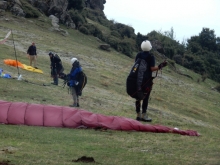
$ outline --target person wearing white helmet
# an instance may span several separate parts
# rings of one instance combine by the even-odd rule
[[[82,70],[81,66],[77,58],[72,58],[70,61],[70,62],[72,66],[70,73],[69,72],[68,76],[70,80],[67,84],[70,88],[71,93],[73,100],[73,104],[70,105],[70,107],[79,107],[79,97],[81,94],[81,92],[79,88],[79,74],[80,72],[81,74]]]
[[[59,56],[56,54],[52,52],[48,52],[50,53],[48,54],[50,57],[51,65],[50,63],[51,71],[51,77],[53,77],[53,82],[50,84],[57,85],[58,85],[58,77],[63,74],[64,68],[62,64],[62,62]]]
[[[162,69],[163,67],[167,65],[167,63],[165,62],[161,63],[159,66],[155,66],[155,58],[153,54],[150,51],[152,48],[150,41],[146,40],[142,42],[141,47],[142,51],[137,54],[135,59],[135,63],[140,57],[140,59],[144,59],[146,62],[147,66],[144,66],[147,68],[145,72],[144,72],[142,76],[138,76],[137,79],[138,79],[137,82],[141,82],[141,86],[138,86],[137,89],[137,94],[143,95],[144,93],[144,97],[143,100],[136,99],[135,106],[137,115],[136,120],[141,121],[147,122],[151,122],[152,120],[152,119],[148,117],[147,113],[148,103],[149,98],[152,88],[153,83],[152,72],[155,71]],[[141,109],[142,107],[142,111],[141,113]],[[142,104],[141,102],[142,100]]]

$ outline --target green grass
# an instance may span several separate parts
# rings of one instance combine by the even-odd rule
[[[83,164],[89,163],[73,162],[82,156],[93,157],[97,164],[114,165],[169,165],[173,164],[186,165],[215,165],[220,164],[220,128],[219,124],[220,112],[220,94],[210,88],[217,86],[218,83],[208,79],[204,82],[197,83],[197,79],[201,77],[193,72],[180,66],[176,66],[182,73],[190,75],[193,79],[188,78],[179,74],[175,73],[171,67],[164,68],[162,73],[159,72],[158,78],[155,79],[148,110],[149,116],[153,118],[153,126],[158,124],[173,127],[177,127],[182,130],[197,130],[202,135],[199,137],[182,136],[175,134],[132,132],[107,130],[79,129],[21,126],[0,124],[0,161],[10,161],[11,164],[18,165],[35,165],[49,164],[54,165]],[[21,62],[29,66],[29,61],[26,55],[26,50],[32,41],[36,42],[38,53],[38,67],[43,70],[43,74],[36,73],[18,69],[23,78],[22,82],[17,80],[18,73],[17,68],[5,65],[2,60],[9,58],[15,60],[15,54],[11,35],[6,43],[0,46],[0,68],[3,68],[5,73],[11,74],[16,79],[8,79],[0,78],[0,100],[41,104],[49,104],[63,106],[67,106],[72,103],[72,98],[67,89],[62,87],[62,80],[58,86],[43,86],[44,83],[50,84],[50,61],[48,55],[48,51],[55,51],[62,57],[65,70],[65,74],[69,72],[71,68],[69,61],[73,56],[78,58],[88,78],[88,82],[80,99],[81,108],[96,113],[106,115],[121,116],[134,119],[136,117],[134,105],[134,100],[127,95],[125,85],[126,79],[134,60],[113,50],[110,52],[106,52],[98,48],[100,43],[95,37],[84,35],[78,31],[61,26],[61,28],[67,31],[68,35],[64,36],[59,32],[50,31],[51,27],[50,20],[43,16],[38,19],[26,19],[15,17],[5,13],[5,17],[10,19],[10,22],[1,18],[0,31],[0,39],[3,39],[9,30],[13,29],[13,34],[17,58]],[[158,63],[163,60],[157,59]]]

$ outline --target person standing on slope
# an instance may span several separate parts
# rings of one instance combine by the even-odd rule
[[[34,42],[33,42],[31,46],[30,45],[27,51],[27,54],[29,58],[30,62],[30,66],[32,66],[32,61],[34,64],[34,68],[37,69],[38,69],[36,65],[37,63],[37,49]]]
[[[151,52],[150,51],[152,48],[150,41],[146,40],[142,42],[141,46],[142,52],[140,52],[136,55],[135,62],[140,58],[145,60],[147,65],[146,67],[146,71],[144,72],[142,77],[138,76],[136,81],[141,83],[137,83],[137,93],[143,93],[144,95],[143,100],[137,98],[135,104],[137,116],[136,120],[141,121],[147,122],[151,122],[152,120],[152,119],[148,117],[147,113],[148,103],[149,99],[153,84],[152,72],[155,71],[159,70],[166,66],[167,64],[167,62],[165,61],[158,66],[155,66],[155,58]],[[141,111],[141,106],[142,108],[142,114]]]
[[[71,94],[73,99],[73,104],[70,105],[70,107],[79,107],[79,95],[80,97],[82,93],[81,92],[79,88],[80,84],[79,84],[80,82],[79,81],[80,73],[82,73],[82,69],[80,64],[77,58],[72,58],[71,61],[72,67],[70,73],[66,76],[69,77],[69,81],[70,80],[67,85],[70,87]]]
[[[51,77],[53,77],[53,83],[51,84],[55,85],[58,85],[58,77],[60,77],[60,74],[61,76],[64,70],[61,59],[60,58],[58,55],[51,52],[50,51],[48,55],[50,56],[51,65],[50,63],[51,71]]]

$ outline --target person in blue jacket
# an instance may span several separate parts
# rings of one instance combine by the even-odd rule
[[[70,81],[69,81],[67,85],[70,87],[71,94],[73,99],[73,104],[70,105],[70,107],[79,107],[79,97],[81,94],[81,92],[79,88],[79,76],[82,71],[82,68],[77,58],[72,58],[71,61],[72,67],[70,73],[66,76],[68,76]]]

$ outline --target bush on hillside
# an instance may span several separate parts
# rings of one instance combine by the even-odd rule
[[[108,20],[103,12],[104,11],[95,10],[88,8],[84,8],[83,12],[82,10],[82,15],[83,15],[88,18],[96,22],[97,22],[106,27],[110,27],[111,23],[112,25],[111,21]]]
[[[218,85],[214,88],[219,92],[220,92],[220,85]]]
[[[83,11],[83,14],[88,18],[96,22],[99,22],[98,19],[99,18],[101,17],[107,20],[107,19],[104,14],[103,11],[95,10],[89,8],[85,8]]]
[[[117,32],[119,31],[114,30],[112,32],[111,30],[111,35],[116,37],[120,39],[121,39],[121,35]]]
[[[132,50],[132,46],[129,42],[123,41],[121,42],[119,42],[117,46],[117,50],[120,52],[121,52],[129,57],[131,57],[133,52]]]
[[[83,25],[88,29],[89,34],[93,35],[94,36],[100,38],[98,39],[103,39],[103,35],[100,29],[94,25],[92,24],[87,24]]]
[[[177,54],[178,55],[173,56],[173,60],[178,64],[182,65],[183,61],[183,59],[181,55]]]
[[[164,48],[166,57],[170,58],[171,59],[175,56],[173,55],[180,54],[178,55],[183,55],[185,51],[185,49],[184,45],[182,45],[178,42],[172,39],[161,32],[151,31],[153,32],[148,33],[147,36],[149,40],[157,40],[162,43],[163,47]]]
[[[89,30],[84,26],[80,26],[79,29],[80,32],[84,34],[89,35]]]
[[[175,61],[173,60],[168,59],[167,61],[169,65],[170,64],[172,67],[176,68],[175,65]]]
[[[112,24],[110,27],[110,28],[112,31],[116,31],[120,34],[122,38],[126,37],[130,38],[133,37],[134,33],[134,29],[131,27],[130,26],[119,23],[114,23],[116,24]]]
[[[79,27],[87,22],[85,18],[77,11],[73,10],[70,10],[69,13],[71,18],[75,24],[76,25],[76,29],[80,28]]]
[[[206,69],[204,61],[199,57],[195,56],[194,56],[191,54],[184,54],[184,56],[183,56],[181,65],[191,70],[192,70],[197,73],[201,73],[199,74],[206,72]]]
[[[106,17],[100,16],[98,17],[97,18],[98,22],[102,25],[106,27],[109,27],[111,25],[110,21],[105,18]]]
[[[21,0],[22,6],[22,8],[26,15],[24,16],[27,18],[38,18],[41,14],[38,10],[26,1],[25,0]]]
[[[117,46],[120,41],[121,40],[116,37],[112,36],[107,36],[106,38],[106,42],[112,46],[110,47],[112,47],[117,50]]]
[[[81,10],[85,7],[84,0],[68,0],[68,9],[72,9]]]

